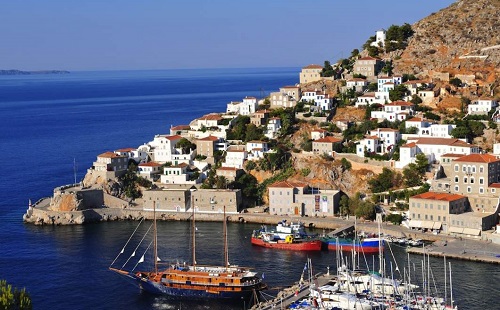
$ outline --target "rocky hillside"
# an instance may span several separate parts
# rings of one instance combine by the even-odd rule
[[[411,26],[415,33],[411,37],[405,50],[396,52],[396,55],[385,55],[395,59],[395,71],[404,73],[447,72],[453,75],[460,74],[475,75],[479,85],[498,87],[500,68],[500,0],[459,0],[450,6],[423,19]]]

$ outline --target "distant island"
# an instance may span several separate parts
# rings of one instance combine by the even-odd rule
[[[71,73],[69,71],[57,70],[46,70],[32,71],[28,71],[16,70],[12,69],[10,70],[0,70],[0,75],[23,75],[42,74],[67,74]]]

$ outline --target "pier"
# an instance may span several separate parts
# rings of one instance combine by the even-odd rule
[[[258,303],[249,309],[253,310],[282,309],[286,309],[293,303],[304,298],[309,295],[309,289],[310,281],[305,281],[301,284],[297,283],[290,287],[286,288],[278,293],[277,297],[271,300]],[[326,284],[335,277],[329,274],[324,274],[320,273],[315,276],[313,280],[317,286],[322,286]]]

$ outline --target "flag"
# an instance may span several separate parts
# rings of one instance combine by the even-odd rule
[[[261,278],[264,279],[265,278],[265,274],[263,273]]]
[[[138,262],[139,263],[143,263],[144,261],[144,255],[143,255]]]
[[[157,259],[158,262],[161,261],[161,260],[158,256]]]
[[[135,251],[134,251],[131,256],[132,257],[134,257],[136,253]]]
[[[120,253],[121,254],[125,253],[124,252],[124,248],[123,247]]]
[[[304,268],[303,270],[306,271],[307,269],[307,263],[305,263]]]

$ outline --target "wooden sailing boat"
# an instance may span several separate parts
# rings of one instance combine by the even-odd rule
[[[192,264],[190,265],[175,263],[171,264],[165,269],[158,269],[159,261],[157,254],[157,243],[156,210],[154,206],[153,238],[154,264],[154,270],[150,271],[134,271],[135,268],[128,271],[121,268],[115,268],[110,266],[109,269],[134,280],[134,281],[140,288],[153,293],[164,294],[171,296],[206,299],[238,299],[250,297],[258,291],[265,289],[267,286],[263,283],[261,278],[249,268],[230,265],[228,261],[227,238],[227,220],[224,206],[224,266],[209,266],[197,265],[196,259],[195,212],[194,207],[192,202]]]

